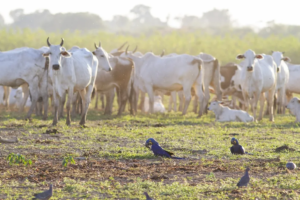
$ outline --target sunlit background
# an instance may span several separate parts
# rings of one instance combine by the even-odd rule
[[[133,20],[135,16],[132,10],[135,6],[141,4],[149,7],[150,14],[154,17],[158,17],[161,22],[166,22],[172,27],[180,28],[182,25],[182,20],[187,16],[192,16],[200,18],[204,15],[203,14],[214,9],[222,10],[227,9],[232,21],[231,20],[233,26],[250,26],[256,29],[261,28],[272,22],[293,25],[300,25],[300,21],[298,17],[299,9],[295,0],[275,1],[267,0],[263,1],[259,0],[244,1],[230,0],[225,1],[223,0],[198,1],[190,0],[181,1],[143,0],[117,0],[97,1],[93,0],[75,1],[66,1],[54,0],[50,1],[32,0],[9,0],[1,3],[0,12],[6,24],[12,24],[15,18],[11,16],[10,12],[19,8],[23,9],[23,14],[27,15],[36,12],[43,12],[43,10],[47,10],[52,14],[75,12],[88,12],[98,15],[105,22],[113,20],[117,16],[123,16]],[[0,24],[2,23],[1,16],[0,18]]]

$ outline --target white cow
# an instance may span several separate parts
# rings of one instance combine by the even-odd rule
[[[83,106],[83,110],[81,118],[80,125],[84,125],[86,121],[86,117],[95,81],[98,68],[98,60],[91,52],[84,48],[80,49],[76,47],[71,49],[69,52],[62,47],[64,43],[63,38],[60,45],[51,45],[48,37],[47,42],[49,50],[43,55],[49,57],[49,75],[52,82],[53,88],[53,95],[55,111],[53,122],[53,125],[56,125],[58,121],[58,108],[61,103],[63,95],[66,91],[68,92],[67,111],[67,115],[66,124],[70,125],[71,122],[70,109],[74,91],[78,91],[81,97]],[[100,67],[101,66],[108,71],[112,69],[108,61],[108,54],[103,50],[103,55],[101,61]],[[102,49],[101,45],[99,48]]]
[[[23,102],[24,94],[21,87],[17,88],[19,89],[13,89],[11,93],[14,93],[13,97],[12,95],[11,95],[14,100],[13,100],[14,102],[14,106],[15,104],[16,108],[21,109],[22,105],[23,107]],[[25,107],[29,107],[31,106],[31,102],[30,99],[27,99],[25,106]]]
[[[40,87],[40,90],[46,90],[39,84],[42,82],[43,76],[46,70],[45,67],[45,58],[42,56],[43,52],[39,50],[30,48],[19,48],[17,49],[0,53],[0,85],[13,87],[14,88],[18,87],[25,83],[28,83],[30,91],[38,91]],[[30,118],[33,111],[35,107],[38,97],[38,92],[31,92],[32,100],[32,104],[26,117],[28,119]],[[48,98],[45,95],[44,98]]]
[[[300,94],[300,86],[298,84],[294,84],[299,82],[300,72],[300,65],[297,65],[289,63],[290,61],[290,59],[286,58],[286,64],[288,65],[289,73],[289,80],[286,86],[287,102],[288,102],[292,99],[293,95],[292,95],[293,93]]]
[[[222,94],[220,84],[220,68],[218,59],[208,54],[204,53],[201,53],[197,56],[203,60],[203,81],[204,97],[203,99],[199,99],[199,110],[198,117],[201,117],[206,111],[210,97],[210,93],[209,86],[213,86],[214,89],[217,96],[217,99],[220,100],[222,99]]]
[[[136,77],[134,83],[137,86],[144,92],[148,93],[150,105],[150,113],[153,113],[154,109],[154,90],[170,91],[178,91],[182,89],[184,93],[185,99],[185,104],[183,114],[186,114],[188,106],[191,100],[191,88],[195,82],[198,90],[197,92],[201,95],[203,95],[202,89],[201,74],[201,70],[202,60],[194,56],[186,55],[187,54],[170,57],[162,57],[156,56],[152,53],[146,53],[143,57],[139,57],[127,52],[127,51],[122,55],[130,58],[134,61],[135,65],[135,75]]]
[[[278,113],[285,113],[285,108],[288,102],[286,102],[286,85],[288,84],[289,80],[289,76],[290,76],[288,67],[285,61],[290,61],[290,59],[286,57],[284,57],[282,52],[276,51],[272,53],[272,56],[274,60],[277,65],[277,76],[276,91],[278,94],[277,100],[278,106]]]
[[[296,116],[296,122],[300,122],[300,99],[295,97],[293,98],[292,98],[290,102],[287,104],[286,108],[289,109],[291,114],[295,116]]]
[[[211,102],[210,107],[209,105],[208,109],[214,112],[216,117],[216,121],[223,122],[232,122],[236,121],[241,122],[253,122],[254,120],[254,118],[246,112],[241,110],[233,110],[229,108],[222,105],[221,102],[213,101],[215,102]]]
[[[154,103],[154,113],[160,112],[161,113],[165,113],[165,108],[162,102],[162,100],[161,96],[155,96]],[[150,109],[149,102],[149,98],[147,97],[145,97],[144,106],[144,110],[145,112],[149,112],[149,107]]]
[[[254,51],[248,50],[243,54],[237,56],[237,59],[246,59],[241,63],[242,71],[242,79],[244,80],[242,84],[242,90],[244,98],[246,103],[246,107],[248,107],[248,100],[251,100],[253,112],[254,119],[257,120],[256,113],[257,105],[259,99],[260,101],[260,114],[258,120],[261,120],[263,116],[263,110],[265,98],[263,93],[268,92],[268,107],[270,115],[270,121],[274,121],[273,108],[274,94],[275,94],[277,75],[276,64],[271,56],[265,55],[256,55]]]

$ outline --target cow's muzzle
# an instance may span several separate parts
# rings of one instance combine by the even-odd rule
[[[59,70],[60,66],[61,65],[56,64],[52,66],[53,70]]]
[[[253,66],[248,66],[247,69],[247,71],[253,71]]]

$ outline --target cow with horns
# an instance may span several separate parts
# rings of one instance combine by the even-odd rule
[[[69,125],[71,124],[70,108],[73,97],[74,92],[78,91],[80,95],[82,100],[83,110],[81,117],[80,125],[84,125],[86,121],[86,117],[91,99],[91,96],[95,82],[96,77],[98,68],[98,61],[96,57],[90,51],[85,48],[73,47],[68,51],[63,47],[64,41],[62,38],[60,45],[51,45],[48,37],[47,42],[49,49],[44,55],[45,57],[49,57],[49,76],[52,82],[53,88],[53,95],[55,112],[54,114],[53,125],[56,125],[58,121],[58,111],[59,107],[62,102],[62,99],[66,92],[68,92],[67,111],[67,115],[66,124]],[[108,61],[108,55],[101,46],[98,48],[101,53],[100,57],[103,58],[99,62],[99,66],[103,68],[107,71],[111,71],[111,67]]]

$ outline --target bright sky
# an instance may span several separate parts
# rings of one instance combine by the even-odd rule
[[[152,14],[164,21],[169,14],[171,18],[179,16],[190,15],[195,15],[201,17],[202,13],[214,9],[229,9],[233,19],[240,25],[248,25],[260,27],[264,25],[265,22],[273,20],[279,23],[300,25],[300,20],[298,16],[299,9],[295,0],[286,0],[282,1],[268,0],[250,0],[246,1],[236,0],[207,0],[203,1],[199,0],[185,0],[181,1],[159,0],[72,0],[74,1],[66,0],[49,0],[8,0],[1,3],[0,9],[0,13],[5,19],[6,23],[12,22],[12,20],[9,16],[9,11],[19,8],[23,8],[26,14],[41,9],[48,9],[51,13],[64,12],[89,12],[97,14],[104,20],[110,20],[115,15],[128,15],[131,8],[138,4],[143,4],[151,7]],[[175,27],[179,25],[175,20],[171,20],[170,25]]]

